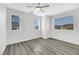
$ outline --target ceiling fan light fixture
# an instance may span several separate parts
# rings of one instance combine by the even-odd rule
[[[40,8],[36,8],[37,12],[38,11],[42,10]]]

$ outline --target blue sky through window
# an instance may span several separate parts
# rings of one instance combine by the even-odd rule
[[[12,22],[15,22],[20,23],[20,17],[18,16],[12,15]]]
[[[60,25],[69,24],[73,24],[73,16],[68,16],[64,17],[55,19],[55,25]]]

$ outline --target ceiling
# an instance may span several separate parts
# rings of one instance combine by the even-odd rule
[[[4,3],[5,6],[16,10],[22,11],[28,13],[42,16],[47,15],[54,15],[65,12],[75,9],[79,8],[79,3],[41,3],[41,5],[44,5],[49,4],[50,6],[46,8],[41,9],[45,11],[43,12],[37,11],[36,12],[34,8],[30,8],[26,7],[29,5],[30,6],[37,6],[39,4],[35,3]]]

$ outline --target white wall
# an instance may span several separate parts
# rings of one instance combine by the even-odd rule
[[[6,9],[1,3],[0,6],[0,54],[2,54],[6,46],[6,38],[7,40],[6,34],[7,30],[6,32]]]
[[[42,38],[46,38],[46,26],[45,21],[46,23],[45,17],[44,15],[41,19],[41,32]]]
[[[72,43],[77,44],[79,45],[79,9],[75,9],[77,10],[72,10],[72,11],[61,14],[53,16],[53,29],[52,27],[50,34],[51,32],[50,36],[53,38],[54,38],[64,41]],[[74,18],[73,22],[74,20],[74,30],[55,30],[54,27],[54,22],[55,18],[64,17],[65,16],[73,16]]]
[[[33,26],[34,20],[36,16],[25,13],[18,11],[7,8],[7,13],[8,17],[7,15],[8,19],[7,23],[8,25],[8,39],[7,44],[11,44],[23,41],[26,41],[34,38],[38,38],[41,37],[40,33],[41,35],[40,30],[36,30],[32,29],[35,27]],[[10,20],[11,16],[12,15],[18,15],[22,17],[21,22],[21,31],[12,31],[10,27],[11,27],[11,18]],[[27,10],[26,9],[26,11],[27,11]]]
[[[41,21],[41,28],[42,38],[46,39],[51,37],[50,36],[49,33],[50,35],[49,31],[49,27],[50,23],[49,25],[50,21],[48,18],[48,16],[42,16]]]

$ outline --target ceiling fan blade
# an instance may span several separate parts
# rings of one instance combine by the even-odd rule
[[[32,8],[37,8],[32,6],[27,6],[27,7]]]
[[[44,10],[40,9],[41,12],[44,12]]]
[[[45,6],[40,6],[40,8],[45,8],[50,6],[48,5],[43,5]]]

